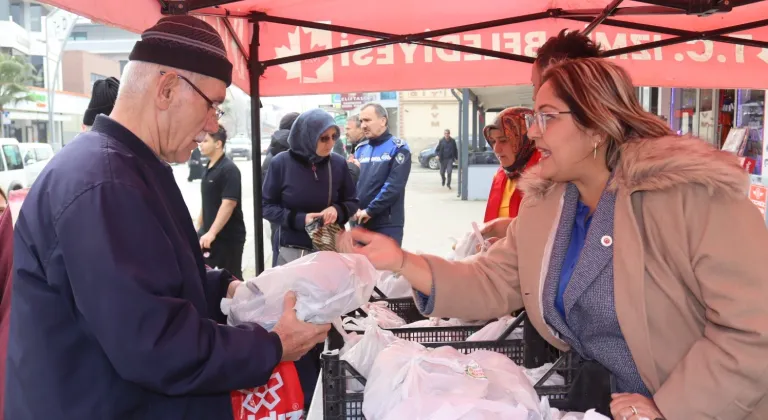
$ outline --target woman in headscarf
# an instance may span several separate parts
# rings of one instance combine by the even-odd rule
[[[527,135],[526,116],[530,116],[534,113],[530,109],[514,107],[505,109],[498,114],[493,124],[486,126],[483,131],[484,136],[494,152],[501,165],[493,181],[487,204],[484,221],[488,222],[498,218],[513,218],[517,216],[519,208],[523,195],[517,184],[520,177],[525,170],[539,162],[540,155],[533,142],[528,139]]]
[[[437,257],[406,252],[386,237],[359,229],[343,241],[363,244],[354,251],[367,256],[377,269],[399,272],[417,290],[416,303],[426,316],[489,320],[525,307],[531,325],[551,344],[563,351],[572,350],[609,377],[616,390],[604,389],[613,418],[629,420],[651,419],[686,420],[690,419],[755,420],[768,418],[768,311],[764,298],[768,295],[768,233],[764,219],[747,195],[749,178],[734,155],[716,149],[701,140],[675,135],[660,118],[644,110],[637,100],[631,79],[624,69],[607,59],[582,59],[559,62],[544,72],[528,134],[542,155],[538,164],[523,176],[519,186],[527,195],[517,217],[511,221],[505,236],[485,254],[462,261],[450,261]]]

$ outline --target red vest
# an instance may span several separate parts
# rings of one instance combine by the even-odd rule
[[[484,221],[485,222],[498,218],[505,187],[508,178],[504,169],[500,167],[493,180],[487,204]],[[513,218],[517,216],[523,197],[522,191],[516,187],[510,198],[509,205],[509,217]],[[526,165],[525,170],[538,163],[540,156],[540,152],[536,150]]]

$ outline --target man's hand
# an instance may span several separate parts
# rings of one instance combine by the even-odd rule
[[[371,219],[366,210],[358,210],[355,216],[356,219],[359,224],[364,224]]]
[[[610,407],[612,415],[615,419],[633,420],[650,419],[654,420],[664,418],[653,400],[639,394],[632,394],[622,393],[620,394],[612,394],[612,401]]]
[[[284,298],[284,307],[282,316],[278,321],[273,330],[280,338],[283,350],[283,356],[282,361],[295,361],[299,359],[317,344],[324,341],[330,328],[330,324],[317,325],[303,322],[297,319],[294,308],[296,303],[296,297],[293,291],[289,291]]]
[[[227,298],[233,298],[236,290],[239,285],[243,284],[243,281],[239,280],[232,280],[228,286],[226,297]]]
[[[482,228],[480,232],[484,238],[488,239],[491,238],[501,238],[506,237],[506,233],[509,226],[513,218],[497,218],[486,223]]]
[[[337,209],[333,206],[326,208],[321,214],[324,220],[324,224],[330,224],[335,223],[338,217]]]
[[[212,242],[213,243],[216,239],[216,234],[213,233],[209,231],[200,238],[200,245],[201,249],[211,249]]]
[[[308,213],[305,218],[305,225],[308,225],[313,222],[316,218],[320,217],[324,217],[322,213]]]

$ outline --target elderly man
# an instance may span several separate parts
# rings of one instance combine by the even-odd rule
[[[360,114],[361,127],[366,138],[358,144],[354,156],[361,166],[360,176],[357,185],[358,196],[361,208],[356,215],[357,223],[370,230],[389,236],[402,245],[405,217],[404,213],[405,189],[411,171],[411,155],[408,145],[402,140],[392,135],[388,129],[388,114],[384,107],[376,103],[370,103],[362,106]]]
[[[168,17],[146,31],[130,55],[112,115],[97,117],[92,130],[79,136],[56,155],[41,174],[25,201],[15,230],[14,269],[10,333],[7,364],[5,417],[11,419],[206,419],[233,418],[230,391],[265,384],[280,360],[295,360],[324,339],[328,328],[299,322],[293,310],[294,295],[285,296],[286,310],[271,333],[255,325],[226,327],[219,302],[239,284],[225,272],[207,271],[189,212],[167,163],[184,163],[206,134],[218,131],[219,109],[231,80],[232,65],[228,62],[223,41],[211,26],[194,17]]]

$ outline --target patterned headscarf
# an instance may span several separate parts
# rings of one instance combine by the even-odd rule
[[[534,142],[528,139],[527,132],[526,115],[532,115],[533,111],[527,108],[517,107],[512,107],[504,110],[498,114],[493,124],[486,126],[483,131],[484,136],[488,142],[490,138],[490,131],[494,129],[501,130],[504,136],[509,141],[516,145],[517,152],[514,163],[510,166],[504,168],[509,178],[513,180],[518,178],[522,173],[535,150]]]

